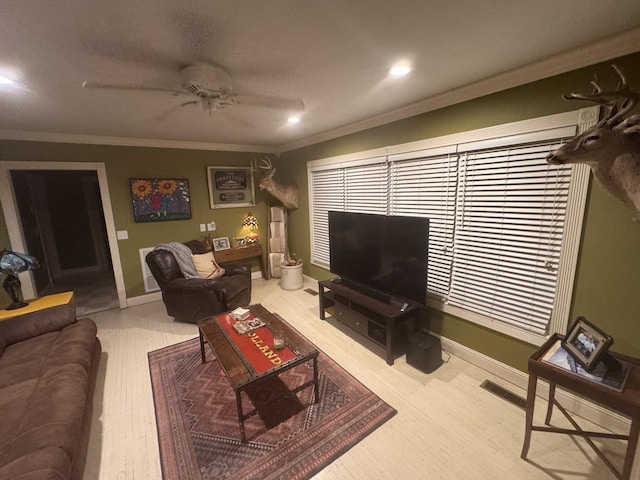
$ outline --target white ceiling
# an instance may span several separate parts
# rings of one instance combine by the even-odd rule
[[[426,110],[572,68],[613,55],[640,51],[640,2],[636,0],[448,0],[324,0],[226,0],[5,0],[0,3],[0,75],[14,77],[17,85],[0,85],[0,138],[79,140],[122,144],[187,142],[257,147],[269,150],[298,146]],[[82,81],[179,88],[181,67],[206,61],[222,67],[232,76],[234,93],[303,98],[306,107],[299,125],[286,124],[287,111],[238,105],[208,115],[196,105],[175,107],[186,99],[163,92],[82,89]],[[387,69],[398,61],[410,62],[414,71],[405,78],[388,78]],[[581,48],[595,43],[606,47]]]

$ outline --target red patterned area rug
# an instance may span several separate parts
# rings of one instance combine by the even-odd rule
[[[307,479],[322,469],[393,416],[397,412],[322,352],[318,357],[320,402],[313,404],[313,386],[302,390],[290,399],[269,403],[270,399],[280,396],[284,388],[301,384],[313,375],[312,363],[295,367],[285,372],[273,381],[263,382],[242,398],[244,412],[255,406],[259,413],[245,421],[247,443],[241,443],[235,393],[222,373],[220,365],[208,349],[207,363],[201,364],[199,342],[197,338],[148,353],[156,415],[162,471],[164,480],[211,479]]]

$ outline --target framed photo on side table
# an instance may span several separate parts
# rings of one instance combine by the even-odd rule
[[[230,249],[229,237],[220,237],[218,238],[213,239],[213,243],[214,251],[220,251]]]
[[[562,342],[562,347],[581,365],[588,371],[592,371],[603,357],[613,342],[613,338],[591,323],[584,317],[577,317]]]
[[[232,241],[232,247],[235,248],[242,247],[246,245],[245,237],[234,237]]]

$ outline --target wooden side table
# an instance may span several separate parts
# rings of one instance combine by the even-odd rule
[[[269,279],[269,274],[268,270],[265,266],[262,247],[260,243],[254,243],[246,246],[217,251],[213,252],[217,263],[230,262],[257,257],[259,261],[259,264],[263,278],[267,280]]]
[[[614,353],[610,353],[614,358],[626,361],[630,364],[630,372],[623,390],[619,392],[611,388],[590,380],[580,375],[553,365],[542,360],[543,357],[555,343],[564,337],[556,333],[528,359],[529,378],[527,399],[525,435],[521,458],[525,459],[529,449],[532,431],[539,431],[582,436],[585,440],[618,479],[629,480],[640,433],[640,359],[633,358]],[[559,403],[555,398],[556,385],[618,412],[630,418],[631,424],[629,435],[623,435],[584,431]],[[627,447],[622,471],[619,471],[597,447],[590,438],[606,438],[627,440]],[[546,426],[533,426],[533,419],[537,382],[538,378],[546,380],[550,383],[547,411],[545,422]],[[574,430],[558,428],[549,426],[554,406],[573,424]]]

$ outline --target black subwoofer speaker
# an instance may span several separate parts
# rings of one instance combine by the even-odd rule
[[[407,363],[425,373],[430,373],[437,369],[443,363],[442,356],[440,339],[425,332],[417,332],[410,337],[407,349],[406,358]]]

